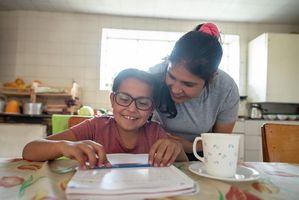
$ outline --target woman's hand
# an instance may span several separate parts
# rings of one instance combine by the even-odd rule
[[[182,144],[178,141],[170,138],[165,138],[167,139],[159,139],[151,148],[149,154],[149,163],[154,166],[157,167],[162,167],[169,166],[176,160],[178,156],[183,157],[179,160],[187,161],[188,160],[183,150]]]
[[[86,168],[86,162],[90,163],[89,164],[89,167],[92,168],[96,166],[100,167],[104,165],[106,167],[111,167],[111,163],[107,160],[106,153],[102,145],[93,141],[89,140],[85,140],[83,141],[62,141],[60,145],[60,149],[61,154],[65,156],[76,160],[79,162],[80,168]]]

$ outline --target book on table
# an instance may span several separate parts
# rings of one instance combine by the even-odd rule
[[[197,192],[198,188],[194,181],[174,166],[172,165],[168,167],[151,167],[147,165],[148,161],[148,154],[108,154],[107,157],[113,167],[111,168],[107,168],[83,170],[78,169],[73,176],[67,186],[66,193],[68,199],[121,199],[135,199],[150,198],[190,194]]]

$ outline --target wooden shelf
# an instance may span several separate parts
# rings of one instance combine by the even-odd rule
[[[71,92],[71,88],[53,88],[53,92],[47,92],[50,90],[45,90],[46,92],[35,93],[34,89],[28,88],[23,89],[21,88],[14,88],[0,87],[0,94],[1,94],[5,95],[8,99],[12,97],[12,98],[16,98],[17,100],[20,104],[26,102],[39,102],[43,104],[44,106],[44,112],[51,113],[64,113],[66,108],[68,112],[73,113],[72,109],[73,110],[78,110],[81,104],[79,100],[80,91],[78,91],[78,97],[76,97],[76,106],[71,109],[67,103],[72,97]],[[2,114],[2,116],[11,116],[6,114]],[[61,109],[57,110],[57,105]],[[55,112],[52,108],[56,108]],[[24,117],[29,117],[27,116],[21,115]],[[30,117],[34,117],[36,116],[32,116]]]
[[[72,97],[71,94],[63,93],[39,93],[37,94],[36,95],[36,96],[45,97]]]
[[[32,89],[28,88],[14,88],[0,87],[0,94],[2,94],[10,96],[30,96],[32,92]]]
[[[23,117],[38,118],[50,118],[53,116],[49,114],[34,115],[24,114],[14,114],[2,112],[1,114],[0,112],[0,117]]]
[[[34,97],[72,97],[70,93],[70,89],[66,89],[64,93],[56,92],[58,93],[52,92],[38,93],[34,93],[34,90],[30,88],[14,88],[0,87],[0,94],[6,95],[8,96],[12,96],[31,97],[32,99],[32,95]]]

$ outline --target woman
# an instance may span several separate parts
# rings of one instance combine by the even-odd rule
[[[154,120],[158,120],[166,131],[172,133],[175,138],[181,141],[190,160],[195,159],[192,153],[192,143],[194,138],[205,132],[210,132],[231,133],[237,117],[239,99],[239,95],[237,86],[231,77],[223,71],[218,69],[222,56],[222,48],[219,39],[220,34],[216,26],[211,23],[205,23],[198,26],[193,30],[182,36],[176,43],[170,55],[165,62],[157,66],[153,67],[150,71],[156,75],[161,81],[161,88],[160,101],[153,118]],[[202,146],[198,142],[197,150],[202,152]]]

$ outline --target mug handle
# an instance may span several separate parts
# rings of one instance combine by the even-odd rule
[[[193,142],[193,153],[196,158],[201,161],[204,162],[204,158],[198,155],[197,152],[197,147],[196,149],[197,145],[197,142],[200,140],[202,140],[202,137],[196,137],[194,141]]]

